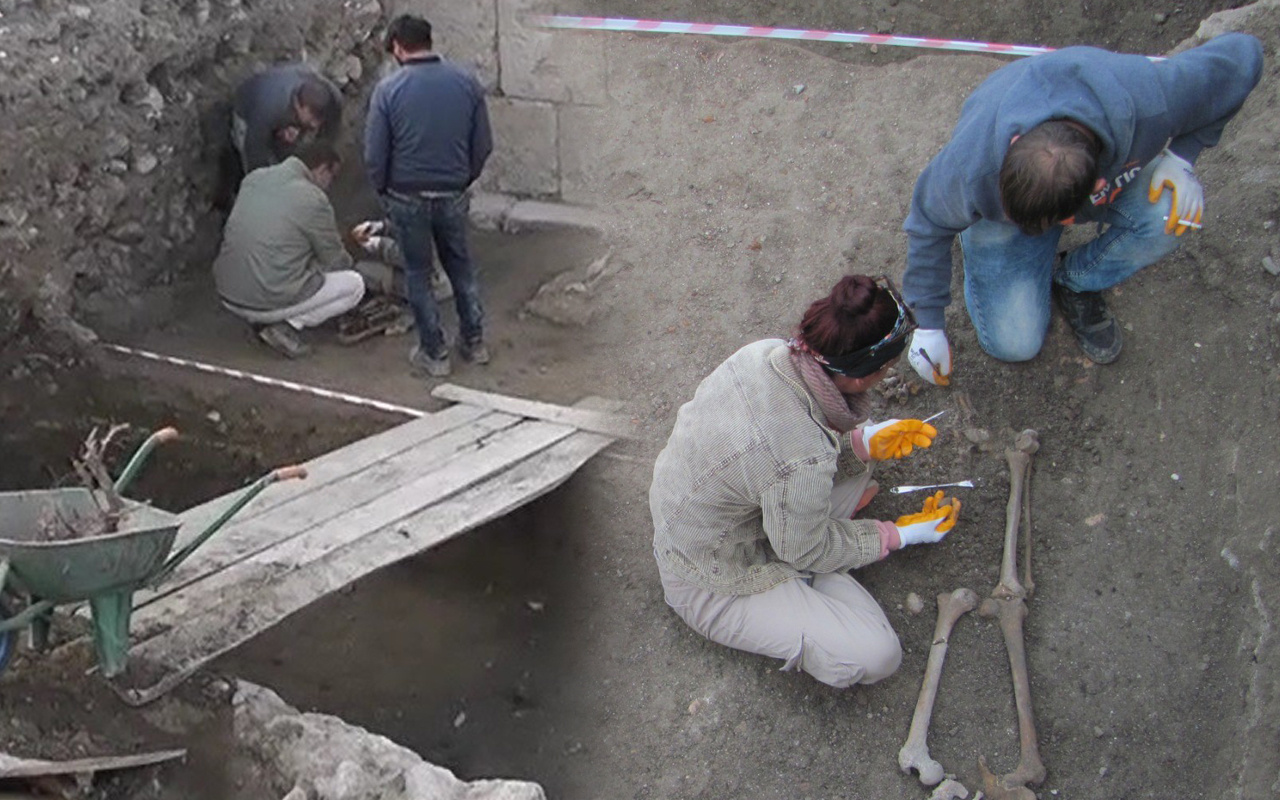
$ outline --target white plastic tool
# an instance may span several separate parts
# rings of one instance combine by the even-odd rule
[[[908,485],[893,487],[888,490],[894,494],[900,494],[932,489],[952,487],[974,488],[974,483],[970,480],[957,482],[928,485]]]

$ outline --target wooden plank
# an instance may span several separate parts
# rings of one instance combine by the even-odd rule
[[[371,464],[336,481],[326,483],[324,492],[297,495],[246,521],[233,520],[200,548],[159,588],[135,593],[135,607],[145,605],[206,576],[246,559],[352,510],[376,501],[399,486],[447,468],[457,458],[485,445],[496,433],[515,426],[522,421],[516,416],[486,412],[483,416],[427,440],[419,442],[418,446]]]
[[[309,604],[375,570],[408,557],[497,518],[561,485],[584,463],[611,442],[610,437],[578,431],[496,476],[396,524],[387,525],[348,542],[323,557],[277,577],[254,591],[225,598],[217,604],[203,606],[198,614],[156,637],[134,646],[130,654],[170,667],[171,674],[142,695],[155,698],[205,664],[236,647]]]
[[[306,462],[308,479],[272,485],[236,515],[234,522],[243,522],[297,497],[321,491],[330,484],[370,464],[403,452],[484,416],[489,411],[476,407],[454,406],[440,412],[412,421],[350,444]],[[181,514],[183,524],[174,543],[177,548],[192,540],[233,502],[233,492],[189,509]]]
[[[639,439],[629,421],[620,415],[581,408],[573,408],[537,401],[484,392],[450,384],[443,384],[432,390],[432,396],[438,399],[475,406],[531,418],[571,425],[580,429],[619,438]]]
[[[83,774],[153,765],[185,757],[187,752],[184,748],[121,756],[101,756],[62,761],[53,761],[19,758],[0,752],[0,779],[10,779]]]
[[[135,642],[156,635],[165,628],[184,625],[186,619],[222,605],[232,604],[246,593],[247,588],[278,580],[279,576],[320,558],[352,540],[405,519],[449,497],[482,482],[575,433],[572,427],[550,423],[523,421],[484,446],[478,446],[434,472],[384,494],[378,501],[353,509],[318,526],[286,540],[140,608],[134,612]]]

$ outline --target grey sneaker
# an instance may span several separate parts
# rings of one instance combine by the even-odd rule
[[[484,365],[489,363],[491,359],[490,353],[482,340],[471,344],[464,343],[459,346],[459,353],[464,360],[470,363],[480,365]]]
[[[291,326],[286,323],[278,323],[261,327],[256,330],[257,337],[278,353],[288,358],[293,359],[305,357],[311,353],[311,348],[303,342]]]
[[[429,376],[435,378],[441,378],[449,376],[451,372],[451,366],[447,351],[441,358],[432,358],[424,353],[420,345],[415,345],[410,353],[409,359],[412,366],[417,370],[424,372]]]
[[[1054,282],[1052,286],[1053,295],[1074,333],[1081,349],[1089,359],[1099,364],[1110,364],[1118,358],[1123,344],[1120,326],[1108,308],[1100,292],[1076,292]]]

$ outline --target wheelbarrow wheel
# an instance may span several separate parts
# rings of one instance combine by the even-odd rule
[[[0,673],[3,673],[16,647],[16,631],[0,631]],[[0,593],[0,622],[12,615],[4,596]]]

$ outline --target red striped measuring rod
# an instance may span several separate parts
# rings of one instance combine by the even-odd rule
[[[688,34],[867,44],[1025,56],[1037,55],[1052,52],[1054,48],[1045,47],[857,32],[843,32],[719,24],[559,15],[537,15],[530,18],[535,26],[550,28]]]
[[[147,351],[104,342],[100,345],[108,350],[118,353],[236,379],[310,395],[326,399],[374,409],[385,412],[419,418],[426,416],[430,412],[380,400],[262,375],[245,371]]]
[[[1030,56],[1053,52],[1055,48],[1035,46],[856,32],[842,32],[753,26],[559,15],[534,15],[529,18],[535,26],[566,29],[688,34],[865,44],[1023,56]],[[1146,56],[1150,61],[1164,61],[1164,56]]]

